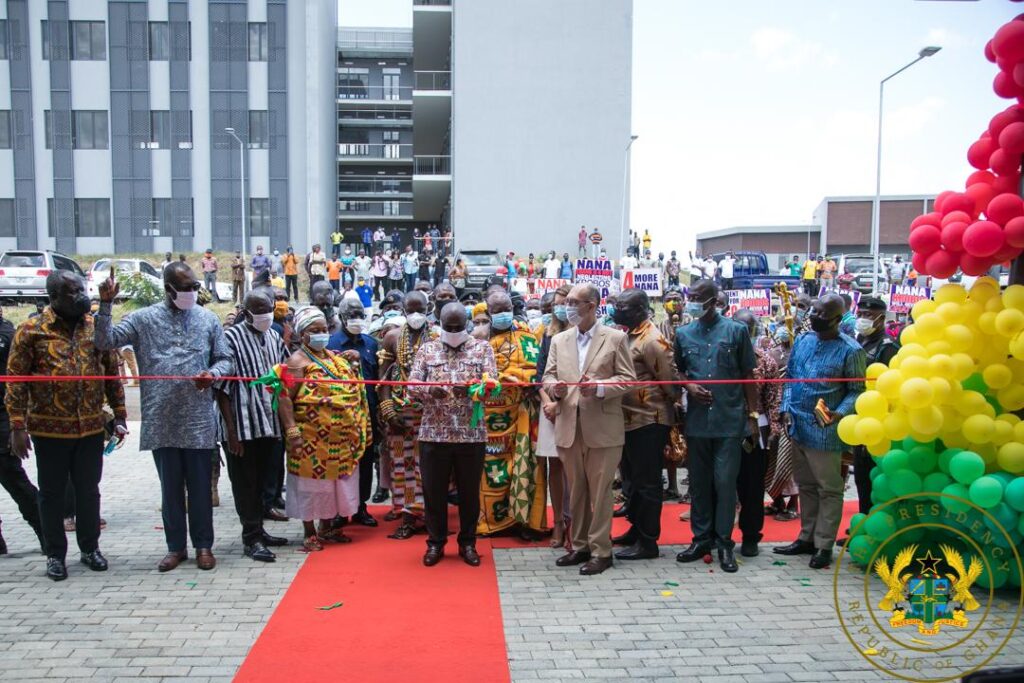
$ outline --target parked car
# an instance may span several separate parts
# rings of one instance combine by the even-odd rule
[[[99,285],[108,275],[112,263],[118,272],[127,274],[140,273],[149,280],[159,289],[163,290],[163,279],[159,267],[153,265],[147,261],[139,259],[100,259],[94,263],[88,271],[87,280],[87,290],[91,299],[99,299]],[[219,300],[226,301],[231,300],[232,288],[230,283],[222,282],[217,282],[217,292]],[[118,298],[123,299],[127,297],[122,294]]]
[[[849,268],[849,272],[856,275],[852,286],[863,294],[871,294],[873,290],[872,286],[873,266],[874,259],[871,253],[840,254],[837,264],[837,277]],[[878,292],[887,292],[889,287],[887,272],[888,260],[879,258]]]
[[[800,278],[787,275],[775,274],[769,266],[767,257],[763,251],[734,251],[733,255],[735,259],[732,288],[736,290],[743,289],[772,289],[777,283],[784,282],[791,291],[795,291],[800,284]],[[724,259],[725,253],[718,253],[711,256],[716,263]]]
[[[46,278],[53,270],[69,270],[83,276],[85,275],[80,266],[72,259],[56,252],[36,250],[9,250],[0,257],[0,302],[15,302],[48,301],[46,289]]]
[[[499,268],[504,274],[505,264],[497,250],[465,250],[458,253],[455,260],[462,259],[466,267],[467,272],[466,283],[466,289],[473,290],[485,290],[490,284],[503,281],[503,277],[499,275]]]

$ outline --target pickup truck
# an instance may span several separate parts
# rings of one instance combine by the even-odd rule
[[[779,275],[769,268],[767,258],[763,251],[738,251],[732,253],[735,259],[733,281],[732,288],[736,290],[743,289],[772,289],[776,283],[782,282],[786,283],[788,289],[795,292],[800,284],[800,278],[787,275]],[[716,263],[724,259],[725,253],[718,253],[711,256]]]

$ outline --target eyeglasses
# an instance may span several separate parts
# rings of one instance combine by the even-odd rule
[[[176,292],[190,292],[188,291],[197,292],[202,289],[202,285],[196,281],[193,281],[191,284],[181,289],[174,287],[174,285],[168,285]]]

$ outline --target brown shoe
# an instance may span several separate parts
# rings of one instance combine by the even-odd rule
[[[270,508],[265,510],[263,515],[264,519],[272,521],[287,521],[290,519],[283,512],[274,508]]]
[[[555,564],[560,567],[579,565],[589,561],[591,559],[591,555],[589,551],[576,551],[574,550],[564,555],[556,560]]]
[[[198,549],[196,555],[196,562],[199,569],[204,570],[212,570],[216,565],[215,557],[210,549]]]
[[[187,552],[181,551],[183,552],[169,552],[158,564],[157,570],[162,573],[170,571],[174,569],[182,562],[187,559]]]
[[[590,560],[581,566],[579,572],[582,575],[595,575],[601,573],[613,565],[612,557],[595,557]]]

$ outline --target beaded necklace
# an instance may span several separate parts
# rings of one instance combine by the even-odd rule
[[[418,332],[415,342],[412,338],[412,330],[408,325],[404,325],[397,347],[397,363],[399,366],[402,378],[405,379],[410,371],[414,356],[424,340],[424,335],[422,330]]]

